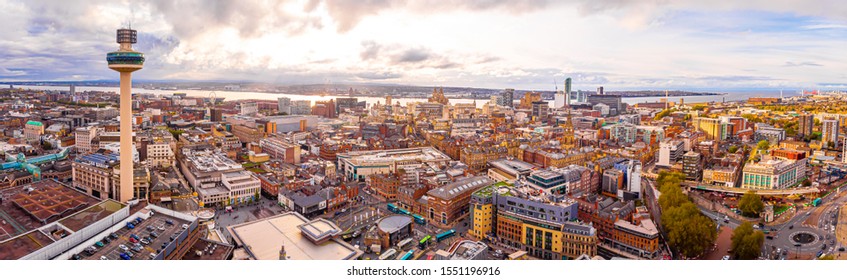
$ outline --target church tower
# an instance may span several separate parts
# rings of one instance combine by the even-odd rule
[[[563,134],[560,140],[561,145],[562,149],[570,150],[577,148],[577,144],[575,140],[574,126],[573,125],[571,115],[570,106],[567,106],[568,110],[567,111],[567,118],[565,123],[560,125],[563,129]]]

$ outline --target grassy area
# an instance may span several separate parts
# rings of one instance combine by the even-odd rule
[[[779,215],[791,208],[790,207],[789,205],[778,205],[774,207],[774,213],[775,215]]]
[[[248,169],[256,167],[260,165],[259,163],[245,163],[241,165],[246,169]]]
[[[511,186],[510,187],[514,185],[512,184],[511,184],[505,181],[501,181],[494,184],[495,187],[507,186]]]
[[[267,172],[263,169],[257,167],[253,167],[251,168],[247,168],[246,170],[256,173],[263,173]]]

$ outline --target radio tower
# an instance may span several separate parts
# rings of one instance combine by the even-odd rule
[[[120,46],[118,50],[107,54],[107,62],[109,68],[120,73],[120,184],[115,199],[124,203],[134,197],[133,184],[133,173],[132,104],[131,87],[132,89],[131,73],[138,70],[142,69],[145,58],[143,54],[132,49],[132,44],[137,43],[137,31],[129,28],[122,28],[117,30],[117,36],[116,41]]]

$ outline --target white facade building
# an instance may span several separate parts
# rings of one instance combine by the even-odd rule
[[[656,165],[659,166],[669,167],[675,164],[682,156],[684,152],[684,145],[683,141],[677,140],[667,140],[660,143]]]

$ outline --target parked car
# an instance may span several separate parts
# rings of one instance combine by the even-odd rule
[[[171,220],[169,219],[165,221],[167,223],[165,224],[172,225],[175,223]]]
[[[722,258],[722,260],[730,260],[730,256],[728,255],[724,255]]]
[[[127,254],[126,253],[122,253],[119,255],[121,259],[126,260],[130,260],[131,257]]]
[[[72,257],[73,260],[79,260],[83,257],[81,255],[77,254],[73,254]]]
[[[139,241],[137,239],[130,237],[129,240],[131,243],[138,243]]]
[[[103,242],[99,241],[95,243],[95,247],[96,246],[101,248],[105,246],[105,244]]]
[[[156,228],[160,231],[164,231],[165,230],[164,225],[161,225]]]
[[[142,239],[140,242],[145,245],[149,245],[151,243],[145,239]]]
[[[134,253],[133,255],[132,251],[127,251],[124,253],[130,257],[130,258],[134,257]]]
[[[108,236],[111,237],[114,241],[114,239],[118,239],[119,236],[115,233],[112,233]]]
[[[124,251],[128,251],[129,249],[126,245],[122,244],[121,245],[120,243],[119,248]]]
[[[101,256],[100,259],[101,260],[109,260],[109,258],[105,256]]]

